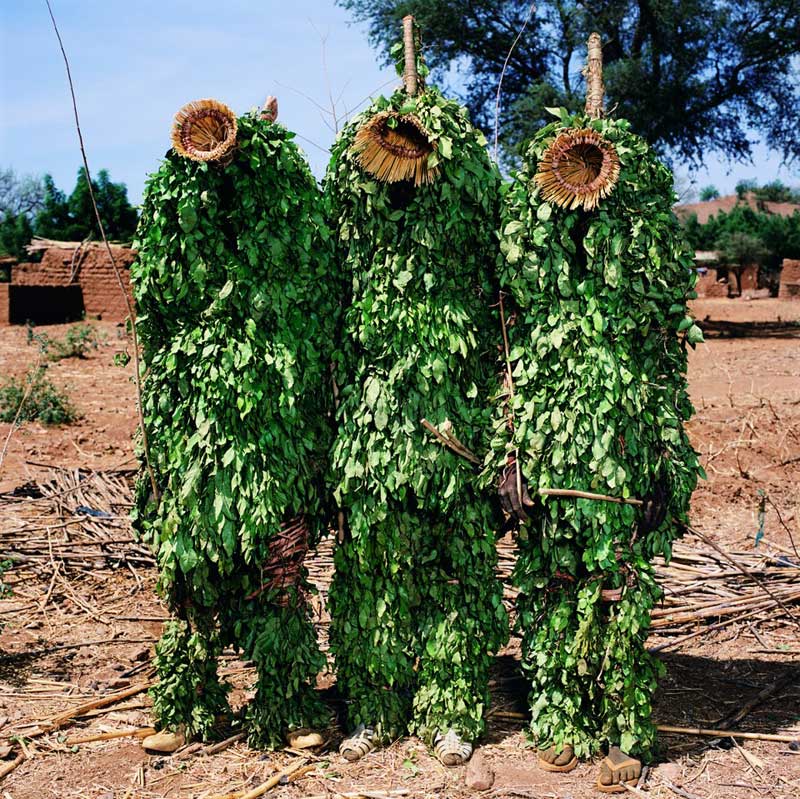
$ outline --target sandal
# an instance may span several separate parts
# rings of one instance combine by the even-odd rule
[[[596,788],[600,791],[606,793],[621,793],[627,790],[624,784],[634,785],[638,782],[641,772],[641,763],[638,759],[628,756],[623,760],[619,762],[615,762],[610,756],[606,756],[601,763],[601,772],[596,781]],[[608,772],[612,779],[617,778],[618,781],[605,784],[600,781],[604,770]],[[624,780],[619,779],[619,775],[629,769],[633,769],[636,773],[636,777],[630,777]]]
[[[359,724],[350,736],[344,739],[340,746],[339,753],[347,760],[353,762],[361,759],[374,750],[377,746],[377,738],[374,729],[361,724]]]
[[[462,765],[468,761],[471,756],[473,751],[473,747],[471,743],[462,739],[452,728],[443,736],[438,732],[434,739],[434,754],[441,763],[446,766],[455,766]]]
[[[577,765],[578,759],[574,754],[573,747],[566,743],[558,753],[553,746],[545,750],[539,750],[538,761],[538,767],[544,771],[562,773],[571,772]],[[555,762],[559,757],[569,753],[569,759],[564,764],[559,764]],[[542,754],[553,752],[553,761],[544,760]]]

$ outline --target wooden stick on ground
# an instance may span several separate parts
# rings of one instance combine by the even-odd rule
[[[252,790],[243,793],[227,794],[220,796],[214,797],[211,799],[257,799],[279,784],[283,778],[293,774],[303,767],[308,765],[308,758],[299,758],[283,769],[275,773],[266,781]]]
[[[68,746],[110,740],[126,737],[138,737],[143,738],[154,734],[158,731],[152,727],[146,727],[144,728],[135,728],[123,730],[118,730],[91,735],[69,738],[64,742]]]
[[[778,679],[778,680],[765,688],[754,697],[733,713],[725,717],[718,722],[719,728],[726,729],[738,723],[746,717],[753,709],[761,704],[776,692],[793,684],[800,676],[796,668],[791,668]]]
[[[756,740],[790,743],[798,741],[800,734],[794,736],[762,733],[755,733],[734,731],[721,729],[687,728],[668,725],[657,725],[657,731],[666,733],[692,736],[696,736],[722,738],[729,737]]]
[[[11,772],[15,769],[26,759],[24,755],[20,754],[12,761],[1,766],[0,767],[0,779],[2,779]]]
[[[117,702],[148,690],[153,684],[148,682],[138,684],[129,688],[72,708],[44,722],[42,733],[52,732],[67,725],[85,713]]]

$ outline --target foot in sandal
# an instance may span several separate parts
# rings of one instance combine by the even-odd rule
[[[350,762],[359,760],[374,750],[378,744],[378,739],[376,734],[374,728],[359,724],[351,735],[343,740],[339,750],[341,755]]]
[[[434,739],[434,754],[441,763],[446,766],[457,766],[462,765],[468,761],[472,754],[473,750],[472,743],[464,740],[453,729],[449,729],[446,734],[437,733]]]
[[[610,746],[608,755],[601,763],[596,786],[600,791],[608,793],[621,793],[626,790],[623,783],[636,784],[641,774],[642,765],[640,761],[624,752],[619,747]]]
[[[551,772],[559,772],[563,773],[571,771],[576,767],[578,760],[571,745],[565,744],[560,750],[554,746],[544,749],[538,749],[538,766],[543,770]]]

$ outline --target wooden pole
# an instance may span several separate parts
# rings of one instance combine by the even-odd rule
[[[800,734],[796,735],[784,735],[760,733],[739,732],[721,729],[687,728],[668,725],[657,725],[657,731],[667,733],[695,736],[716,737],[722,738],[727,737],[741,738],[743,739],[790,743],[797,741],[800,737]]]
[[[403,77],[406,93],[412,97],[416,96],[418,88],[418,77],[416,61],[416,51],[414,41],[414,16],[408,15],[403,18],[404,67],[404,73]]]
[[[587,64],[584,70],[587,88],[585,109],[586,113],[590,118],[595,119],[602,117],[604,113],[604,88],[602,72],[603,67],[602,60],[602,45],[599,33],[593,32],[588,39],[588,55]]]

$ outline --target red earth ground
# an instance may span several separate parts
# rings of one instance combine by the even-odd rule
[[[690,355],[690,389],[697,412],[689,431],[709,476],[693,497],[691,521],[712,540],[735,552],[752,550],[758,525],[759,490],[769,497],[764,523],[765,541],[791,551],[790,531],[800,544],[800,339],[795,331],[779,337],[711,338]],[[155,596],[153,569],[59,570],[57,576],[34,574],[15,567],[5,577],[13,591],[0,605],[0,733],[0,747],[33,728],[27,725],[146,678],[146,663],[166,612]],[[25,743],[26,760],[0,781],[3,799],[74,798],[220,797],[254,788],[297,757],[295,753],[256,753],[239,742],[222,753],[177,759],[148,756],[130,737],[70,747],[69,737],[151,724],[145,694],[137,694],[113,710]],[[800,737],[799,628],[782,614],[710,631],[660,655],[668,672],[660,687],[655,712],[657,723],[709,728],[777,682],[786,686],[755,707],[735,729]],[[51,467],[107,470],[134,466],[132,440],[136,425],[131,367],[113,366],[113,355],[127,346],[122,327],[96,322],[103,343],[85,359],[67,359],[48,365],[48,377],[69,394],[81,417],[74,425],[50,427],[25,422],[12,436],[0,472],[0,494],[45,477]],[[800,796],[800,751],[784,743],[662,734],[660,756],[640,783],[638,795],[690,799],[770,797],[776,799]],[[267,796],[294,799],[343,795],[461,797],[475,794],[464,784],[465,768],[444,769],[415,738],[401,741],[357,764],[348,764],[335,752],[341,730],[330,729],[328,745],[310,757],[313,768],[291,784],[274,787]],[[525,711],[524,688],[518,683],[514,642],[496,661],[493,685],[495,700],[481,749],[496,778],[486,797],[599,797],[593,786],[598,765],[585,762],[567,776],[538,771],[516,714]],[[698,319],[738,321],[800,320],[800,301],[698,300],[693,309]],[[24,327],[0,327],[0,375],[23,375],[38,359]],[[59,522],[42,507],[0,499],[0,539],[36,519],[45,526]],[[232,655],[224,663],[243,700],[252,672]],[[62,644],[83,646],[36,655],[35,651]],[[51,338],[64,337],[66,325],[46,328]],[[0,423],[0,452],[11,427]],[[686,538],[688,546],[705,549],[697,539]],[[333,677],[324,674],[320,687],[330,687]],[[23,658],[6,657],[24,651],[35,653]]]

